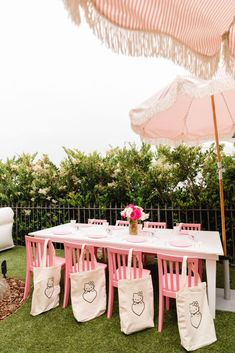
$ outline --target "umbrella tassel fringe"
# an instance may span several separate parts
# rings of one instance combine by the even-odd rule
[[[231,52],[230,51],[228,43],[228,35],[224,40],[224,47],[223,54],[225,66],[226,72],[230,75],[235,79],[235,59]]]
[[[205,79],[210,79],[216,73],[219,63],[220,53],[218,52],[215,56],[209,57],[196,53],[192,50],[182,43],[164,33],[145,33],[140,31],[121,28],[109,21],[98,12],[91,0],[64,0],[65,5],[70,14],[73,21],[79,25],[81,21],[79,7],[83,8],[86,20],[93,32],[106,46],[115,52],[130,56],[163,57],[171,60],[178,65],[183,66],[196,76]],[[232,65],[227,68],[231,70]]]

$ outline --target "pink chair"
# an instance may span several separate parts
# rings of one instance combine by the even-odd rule
[[[108,304],[107,319],[111,318],[113,309],[114,291],[114,287],[118,288],[118,280],[127,278],[128,257],[129,250],[109,248],[108,251],[108,258],[109,280],[109,285]],[[132,255],[133,259],[133,266],[131,269],[131,278],[133,279],[146,277],[150,274],[150,270],[143,269],[142,258],[142,252],[138,251],[133,251]]]
[[[166,229],[167,227],[167,226],[166,222],[153,222],[148,221],[144,222],[144,228],[148,228],[161,229]],[[149,254],[144,254],[143,261],[146,266],[147,262],[147,256],[150,255],[156,257],[156,256],[155,252],[154,254],[148,253]]]
[[[181,230],[185,230],[200,231],[201,229],[201,224],[199,223],[181,223]]]
[[[95,218],[93,219],[88,219],[88,224],[99,225],[107,225],[108,227],[109,223],[106,221],[108,220],[99,219],[95,219]],[[105,262],[107,259],[107,257],[106,252],[104,248],[100,248],[102,249],[102,255]],[[97,256],[97,253],[98,249],[96,246],[95,251],[95,256]]]
[[[166,308],[168,311],[170,307],[169,298],[176,298],[176,294],[180,289],[181,272],[183,257],[180,257],[166,254],[158,253],[158,266],[159,288],[159,307],[158,328],[158,332],[161,332],[163,327],[164,309],[164,297],[166,297]],[[187,258],[187,283],[188,287],[192,287],[197,285],[199,276],[198,271],[198,258]]]
[[[129,226],[129,221],[119,220],[116,221],[116,226],[127,227]]]
[[[144,222],[144,228],[151,228],[162,229],[166,229],[167,227],[167,226],[166,222],[152,222],[146,221],[148,222]]]
[[[192,231],[200,231],[201,229],[201,224],[199,223],[181,223],[181,230]],[[203,260],[201,259],[199,259],[199,261],[198,265],[200,278],[202,279],[203,269]]]
[[[26,275],[24,293],[23,300],[26,300],[29,294],[30,288],[30,284],[31,276],[34,267],[39,267],[41,264],[44,249],[44,245],[45,239],[27,236],[25,236],[26,254]],[[52,266],[53,264],[53,260],[54,250],[53,245],[51,240],[49,240],[48,243],[48,247],[47,249],[48,253],[46,266]],[[54,259],[54,265],[60,265],[63,270],[65,267],[65,259],[61,257],[56,256]]]
[[[65,254],[66,266],[64,282],[64,295],[63,308],[67,307],[68,303],[70,288],[70,274],[75,272],[79,272],[81,270],[79,267],[79,262],[81,254],[82,244],[67,242],[64,243]],[[97,262],[94,253],[94,247],[86,245],[85,248],[85,253],[82,262],[82,271],[87,271],[95,269],[95,267],[100,267],[106,269],[107,265],[102,263]]]

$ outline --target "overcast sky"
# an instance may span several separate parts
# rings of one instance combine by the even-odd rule
[[[62,146],[78,149],[87,153],[96,150],[103,153],[111,146],[122,146],[128,141],[139,143],[139,137],[130,129],[129,110],[134,107],[173,80],[177,75],[188,74],[185,70],[166,60],[153,58],[135,58],[118,55],[107,49],[101,43],[93,34],[84,20],[79,28],[70,19],[64,6],[62,0],[0,0],[0,119],[1,123],[0,134],[0,160],[24,152],[39,152],[39,156],[43,153],[48,153],[51,159],[57,163],[64,157]]]

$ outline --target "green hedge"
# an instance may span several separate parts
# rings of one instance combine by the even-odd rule
[[[36,154],[32,155],[24,154],[6,161],[0,160],[0,203],[15,203],[20,201],[22,204],[32,202],[36,203],[67,204],[74,206],[82,206],[93,203],[105,206],[117,203],[126,204],[130,202],[138,204],[169,204],[184,207],[194,207],[200,204],[212,207],[219,206],[218,178],[216,156],[213,145],[203,153],[201,147],[189,147],[181,145],[175,149],[163,146],[154,148],[144,144],[138,149],[133,143],[127,147],[110,149],[104,157],[95,152],[87,155],[79,151],[64,148],[67,157],[57,166],[45,155],[38,159]],[[226,157],[221,146],[222,159],[225,170],[224,176],[225,205],[235,205],[235,165],[234,160],[235,154]]]

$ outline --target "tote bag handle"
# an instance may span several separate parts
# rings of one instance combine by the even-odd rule
[[[128,257],[127,272],[127,279],[129,279],[130,281],[131,277],[131,266],[132,262],[133,248],[131,248],[130,250],[129,248]],[[139,260],[137,256],[136,259],[138,262],[139,264]]]
[[[131,268],[132,258],[133,248],[131,248],[130,250],[129,248],[128,257],[127,272],[127,279],[129,279],[130,281],[131,277]]]
[[[50,241],[49,239],[45,239],[43,250],[43,256],[41,256],[41,248],[39,245],[39,255],[41,260],[40,261],[40,267],[46,267],[47,254],[47,250],[48,242]],[[53,244],[52,243],[52,248],[53,254],[52,252],[53,258],[53,264],[51,265],[54,265],[54,258],[55,252]]]
[[[185,256],[183,258],[182,266],[181,277],[180,284],[180,288],[182,289],[186,287],[187,287],[187,282],[186,284],[187,278],[187,258],[189,257]]]
[[[187,261],[188,257],[186,256],[183,257],[182,267],[181,278],[180,285],[180,289],[182,289],[186,287],[187,287]],[[201,280],[199,274],[198,277],[198,283],[201,283]],[[194,276],[196,275],[194,272]]]
[[[84,257],[86,244],[82,244],[81,252],[79,262],[79,270],[80,272],[84,272],[82,268],[82,262]],[[94,258],[95,268],[97,264],[97,262],[96,257],[94,257]]]
[[[83,260],[85,251],[85,248],[86,244],[82,244],[81,252],[79,262],[79,271],[82,272],[83,272],[82,265]]]

